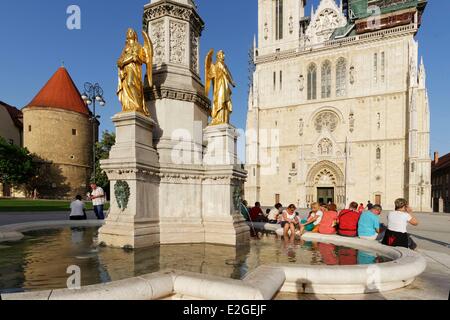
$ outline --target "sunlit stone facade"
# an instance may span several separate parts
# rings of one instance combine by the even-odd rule
[[[430,158],[430,119],[424,62],[418,57],[418,43],[414,38],[420,27],[425,1],[403,1],[401,6],[382,4],[378,21],[357,14],[358,7],[350,0],[338,4],[331,0],[322,0],[309,17],[305,16],[305,1],[289,0],[259,0],[259,27],[255,55],[256,69],[250,94],[247,124],[247,168],[249,176],[245,189],[246,199],[251,203],[259,200],[265,206],[280,201],[285,205],[293,203],[303,208],[314,201],[335,202],[342,207],[351,201],[380,203],[387,209],[392,209],[396,198],[405,196],[416,210],[431,211]]]

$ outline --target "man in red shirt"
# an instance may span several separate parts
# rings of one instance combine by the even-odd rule
[[[358,205],[356,202],[352,202],[349,207],[349,209],[345,209],[340,212],[338,219],[338,234],[342,236],[351,237],[358,237],[358,223],[361,215],[358,211]]]
[[[263,221],[265,217],[261,208],[261,204],[258,202],[256,202],[254,207],[250,210],[250,217],[253,222],[263,222]]]

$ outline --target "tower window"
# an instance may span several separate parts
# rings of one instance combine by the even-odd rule
[[[276,2],[275,22],[276,40],[280,40],[283,39],[283,0],[275,0]]]
[[[292,164],[292,169],[295,170],[296,168],[296,164],[294,161]]]
[[[374,81],[377,82],[378,82],[378,55],[376,52],[374,55]]]
[[[282,90],[283,84],[283,74],[281,70],[280,72],[280,90]]]
[[[382,52],[381,55],[381,82],[384,82],[385,80],[385,52]]]
[[[347,72],[346,61],[344,58],[340,58],[337,63],[336,70],[336,94],[339,98],[346,95],[346,86],[347,80],[346,76]]]
[[[330,98],[331,96],[331,65],[330,61],[325,61],[323,65],[322,64],[321,77],[321,84],[322,90],[321,94],[322,98]]]
[[[72,135],[75,136],[77,135],[77,130],[76,129],[72,129]]]
[[[376,158],[377,160],[381,160],[381,149],[379,146],[376,151]]]
[[[276,72],[273,72],[273,89],[275,92],[276,88]]]
[[[315,100],[317,97],[317,68],[315,64],[311,64],[308,69],[308,80],[307,78],[308,84],[308,92],[307,99],[310,100]]]
[[[30,124],[28,127],[28,131],[31,132],[32,131],[32,127]]]

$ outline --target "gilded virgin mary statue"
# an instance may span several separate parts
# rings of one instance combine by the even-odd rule
[[[221,49],[217,54],[216,64],[212,63],[214,51],[212,48],[206,57],[205,68],[205,77],[206,81],[205,86],[205,92],[208,97],[211,86],[211,82],[213,82],[213,105],[211,114],[212,118],[211,126],[230,123],[230,115],[233,110],[231,95],[232,95],[231,86],[235,87],[236,86],[228,69],[225,63],[225,54]]]
[[[149,37],[146,32],[142,32],[144,39],[144,47],[139,43],[136,31],[130,28],[127,32],[127,37],[125,47],[120,58],[117,63],[119,76],[117,95],[122,105],[122,112],[139,112],[147,116],[151,116],[146,105],[144,95],[144,86],[142,78],[142,65],[146,63],[147,69],[147,73],[148,83],[151,88],[153,84],[152,73],[153,49],[153,45]]]

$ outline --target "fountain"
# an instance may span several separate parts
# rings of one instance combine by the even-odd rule
[[[193,1],[176,1],[158,0],[146,5],[144,11],[144,39],[149,36],[143,48],[149,55],[151,68],[147,68],[149,84],[143,89],[145,96],[145,105],[133,109],[131,101],[135,97],[122,96],[123,111],[112,118],[116,128],[117,143],[111,150],[110,159],[102,162],[102,166],[111,181],[111,209],[105,225],[100,231],[99,238],[106,246],[140,248],[161,244],[198,243],[222,244],[235,246],[249,241],[249,229],[239,212],[240,197],[247,174],[237,160],[237,131],[227,120],[208,126],[208,118],[211,113],[209,100],[199,76],[199,46],[201,33],[204,26]],[[140,66],[121,66],[133,71],[140,75]],[[222,104],[216,101],[212,108],[221,108]],[[132,90],[124,88],[125,93]],[[139,96],[135,105],[141,101]]]

